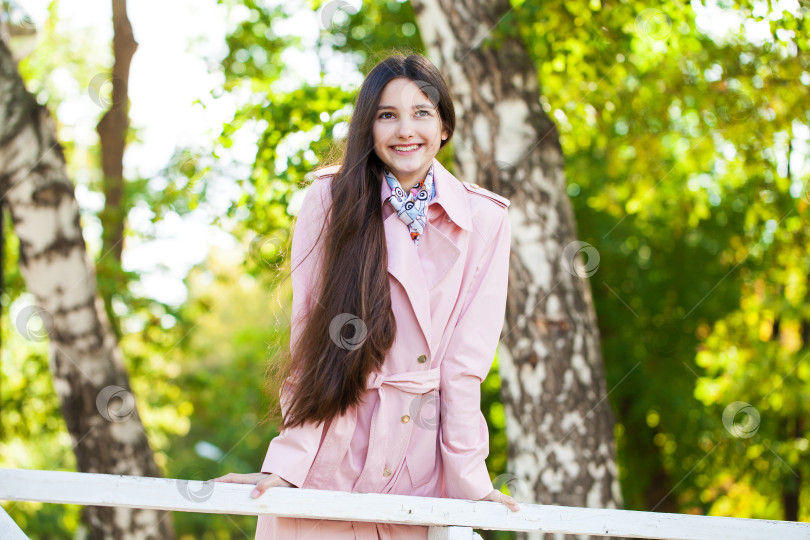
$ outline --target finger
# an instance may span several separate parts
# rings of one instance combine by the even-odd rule
[[[478,500],[482,501],[501,502],[501,497],[503,494],[497,490],[492,489],[494,490],[481,499]]]
[[[228,483],[251,484],[255,484],[257,478],[255,474],[233,473],[229,473],[219,478],[221,479],[215,481],[218,481]]]
[[[228,474],[210,479],[209,481],[212,480],[216,482],[229,482],[228,478],[232,473],[228,473]]]
[[[519,511],[519,506],[515,500],[511,496],[503,495],[503,500],[501,501],[508,506],[512,511]]]
[[[278,484],[276,485],[283,487],[298,487],[284,479],[279,476],[275,475],[276,480],[277,478]]]
[[[226,473],[228,474],[212,479],[215,481],[220,482],[231,483],[235,483],[239,482],[241,475],[240,473]]]
[[[285,481],[283,480],[275,474],[272,474],[267,477],[260,480],[256,483],[256,487],[251,493],[251,498],[256,498],[260,496],[268,489],[272,487],[284,486]]]

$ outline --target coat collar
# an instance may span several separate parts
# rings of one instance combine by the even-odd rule
[[[461,254],[461,248],[457,242],[469,234],[446,234],[428,221],[426,232],[420,239],[418,251],[406,227],[393,211],[384,220],[388,262],[387,270],[403,287],[432,357],[434,351],[431,336],[431,292],[443,279],[455,264]],[[429,204],[439,204],[455,224],[468,233],[472,231],[472,214],[467,191],[461,182],[457,179],[434,158],[433,163],[436,195]],[[385,206],[387,198],[391,196],[391,188],[382,174],[380,180],[381,201]],[[336,173],[340,168],[339,164],[315,171],[315,176],[328,176]]]
[[[429,204],[439,204],[445,211],[452,221],[468,232],[472,231],[471,211],[469,204],[469,197],[461,182],[457,179],[434,158],[432,162],[434,171],[434,181],[436,188],[436,195]],[[384,205],[392,192],[383,174],[381,181],[381,199]]]

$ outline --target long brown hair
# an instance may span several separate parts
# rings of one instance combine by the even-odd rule
[[[327,209],[329,226],[318,235],[324,237],[321,270],[310,311],[298,338],[276,366],[268,366],[268,374],[277,369],[275,376],[268,376],[270,392],[279,386],[279,380],[293,372],[296,376],[287,378],[283,390],[288,401],[280,429],[328,420],[360,402],[365,391],[368,375],[381,367],[396,335],[396,321],[392,310],[387,268],[387,248],[382,216],[381,189],[385,167],[374,151],[373,127],[383,89],[393,79],[403,77],[414,81],[438,110],[442,126],[448,133],[447,139],[441,142],[441,148],[451,139],[455,126],[454,108],[444,80],[436,67],[421,54],[395,54],[380,61],[367,75],[359,91],[339,160],[341,167],[330,183],[331,207]],[[355,317],[364,324],[365,335],[361,342],[356,342],[358,324],[345,324],[348,317]],[[340,318],[340,336],[330,335],[330,328]],[[344,331],[353,327],[355,334]],[[353,344],[346,348],[344,339]],[[307,256],[319,251],[313,248]]]

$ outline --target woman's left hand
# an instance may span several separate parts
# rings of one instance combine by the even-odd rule
[[[272,487],[296,487],[290,483],[275,474],[258,472],[258,473],[241,474],[239,473],[229,473],[223,476],[211,479],[216,482],[248,484],[255,484],[256,488],[251,492],[251,498],[256,498],[262,495],[268,489]]]
[[[495,489],[491,493],[485,497],[479,500],[483,501],[487,501],[500,502],[504,504],[512,510],[516,512],[520,509],[518,504],[512,497],[505,494]]]

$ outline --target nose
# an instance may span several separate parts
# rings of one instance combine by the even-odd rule
[[[399,123],[397,129],[397,136],[404,139],[409,138],[414,135],[414,130],[411,124],[409,119],[402,119]]]

